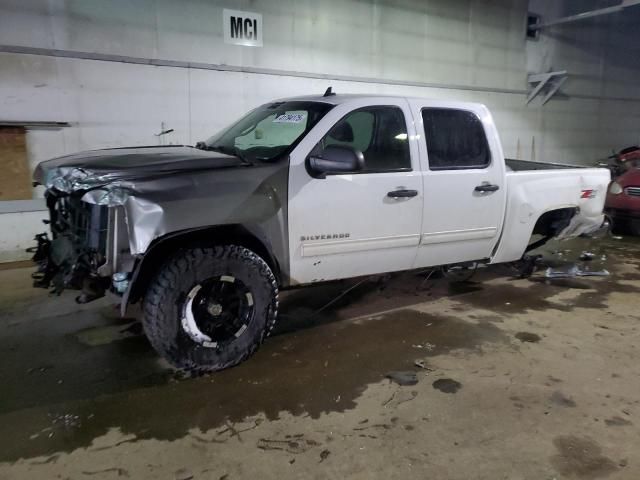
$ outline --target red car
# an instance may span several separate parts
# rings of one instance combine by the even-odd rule
[[[633,235],[640,235],[640,168],[635,167],[628,170],[611,183],[608,190],[605,206],[605,212],[611,219],[614,226],[618,226],[622,224],[628,225],[630,230]]]

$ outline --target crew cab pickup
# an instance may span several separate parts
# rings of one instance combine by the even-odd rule
[[[386,96],[336,95],[328,91],[323,95],[283,99],[258,107],[216,135],[193,146],[118,148],[85,152],[41,162],[34,174],[34,181],[45,186],[51,236],[40,234],[34,258],[40,265],[35,284],[60,292],[63,288],[81,288],[80,303],[92,300],[109,290],[119,295],[123,313],[130,303],[141,302],[145,333],[158,353],[179,368],[198,371],[217,370],[237,364],[254,352],[273,328],[278,313],[278,290],[318,282],[411,269],[482,262],[490,264],[519,261],[527,251],[553,237],[568,238],[593,232],[603,225],[603,206],[610,175],[606,169],[572,167],[506,160],[490,111],[481,104]]]

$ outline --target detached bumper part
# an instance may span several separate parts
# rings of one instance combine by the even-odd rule
[[[605,236],[610,233],[611,229],[611,224],[609,219],[606,215],[600,227],[589,233],[583,234],[585,236],[592,238],[601,238]]]
[[[87,268],[86,254],[76,252],[68,239],[63,236],[50,241],[47,233],[35,235],[37,246],[26,249],[28,253],[33,253],[32,261],[37,264],[37,271],[32,274],[34,287],[48,289],[52,287],[51,293],[59,295],[66,289],[82,290],[81,294],[76,298],[76,303],[86,303],[101,297],[105,294],[104,282]]]
[[[37,271],[31,274],[34,281],[32,285],[36,288],[43,288],[48,289],[55,274],[57,269],[50,259],[51,243],[47,233],[36,234],[34,239],[37,243],[36,247],[31,247],[25,250],[33,255],[32,260],[37,266]]]
[[[88,303],[104,296],[106,290],[103,285],[100,278],[92,276],[84,278],[82,286],[82,291],[79,296],[75,298],[76,303],[81,304]]]
[[[568,226],[560,232],[561,233],[556,237],[561,240],[582,236],[592,237],[606,233],[610,228],[609,223],[603,214],[592,217],[586,217],[582,215],[574,215]]]
[[[610,275],[609,271],[605,269],[598,271],[594,271],[587,269],[583,269],[575,265],[573,265],[568,268],[555,270],[550,267],[546,270],[545,275],[546,278],[563,278],[586,277],[597,276],[601,277]]]

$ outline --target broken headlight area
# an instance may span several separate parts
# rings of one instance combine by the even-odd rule
[[[56,171],[56,174],[47,179],[44,180],[44,185],[49,189],[53,189],[57,191],[69,194],[78,188],[78,185],[90,178],[90,174],[79,168],[74,167],[72,168],[62,168]]]
[[[83,195],[82,200],[83,201],[90,204],[105,206],[123,206],[131,194],[131,190],[125,187],[114,186],[110,186],[107,188],[99,188],[88,191]]]
[[[33,260],[39,267],[33,275],[35,287],[52,288],[52,292],[59,295],[66,288],[83,290],[77,300],[81,304],[103,296],[110,283],[97,275],[97,269],[106,261],[107,228],[108,224],[108,207],[86,203],[80,199],[78,195],[67,195],[50,189],[45,196],[51,219],[44,222],[50,225],[52,239],[45,233],[36,236],[37,246],[28,250],[34,253]]]

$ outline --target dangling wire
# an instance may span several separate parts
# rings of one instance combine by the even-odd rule
[[[363,279],[342,292],[331,300],[310,314],[306,319],[310,319],[317,315],[330,306],[336,302],[350,292],[369,279]]]

